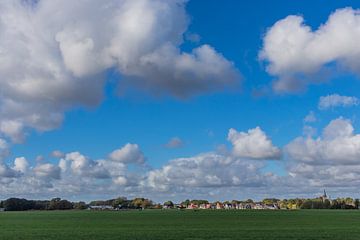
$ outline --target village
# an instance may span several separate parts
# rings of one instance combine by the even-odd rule
[[[170,209],[187,210],[285,210],[308,209],[359,209],[360,203],[359,199],[354,199],[349,197],[345,198],[330,199],[325,190],[323,194],[315,198],[307,199],[302,198],[288,199],[267,198],[260,201],[256,201],[249,199],[242,201],[236,200],[220,202],[222,201],[209,202],[208,200],[186,200],[179,203],[175,203],[171,201],[167,201],[163,203],[156,203],[149,199],[145,198],[139,198],[129,199],[122,197],[106,200],[98,200],[87,203],[82,201],[78,202],[71,202],[65,199],[58,198],[54,198],[50,200],[31,200],[15,198],[10,198],[0,202],[0,211],[15,211],[38,210],[81,210],[104,211],[137,210],[153,209],[164,210]]]
[[[88,210],[114,210],[139,209],[143,210],[146,209],[160,209],[199,210],[285,210],[308,209],[360,209],[359,199],[348,198],[342,198],[330,199],[325,190],[321,196],[311,199],[303,199],[299,198],[293,199],[284,199],[282,200],[274,198],[268,198],[257,202],[250,199],[243,201],[234,200],[222,202],[218,201],[212,203],[206,200],[186,200],[180,203],[174,203],[171,201],[167,201],[162,204],[153,204],[150,200],[142,198],[137,198],[130,202],[124,198],[120,198],[114,201],[109,200],[105,202],[98,201],[92,202],[88,205]]]

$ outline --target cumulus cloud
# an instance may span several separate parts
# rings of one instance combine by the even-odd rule
[[[13,1],[1,1],[0,6],[0,72],[1,76],[0,113],[2,117],[0,124],[0,132],[15,142],[22,142],[25,137],[24,131],[29,127],[42,131],[54,129],[62,123],[65,111],[75,106],[93,106],[101,102],[104,89],[106,71],[113,68],[122,75],[121,87],[131,86],[145,90],[155,94],[170,94],[181,98],[210,91],[218,91],[234,84],[238,78],[238,73],[232,62],[229,61],[209,45],[202,45],[187,53],[180,50],[189,21],[185,9],[186,0],[174,0],[170,1],[128,0],[117,1],[113,0],[98,1],[92,0],[79,1],[75,3],[61,0],[50,1],[42,0],[34,2],[17,0]]]
[[[170,160],[161,167],[153,169],[145,163],[146,159],[138,145],[129,143],[112,152],[104,159],[93,159],[79,152],[64,153],[62,158],[46,163],[37,163],[33,166],[23,157],[16,158],[12,164],[0,164],[0,191],[6,196],[52,196],[56,194],[63,196],[87,196],[91,195],[100,196],[104,194],[122,192],[129,195],[136,194],[153,196],[158,199],[160,195],[168,198],[170,194],[179,194],[178,196],[206,194],[211,190],[213,196],[217,195],[221,196],[222,190],[227,191],[231,188],[240,188],[245,191],[249,189],[265,187],[277,179],[276,175],[264,171],[266,161],[254,161],[247,156],[243,157],[235,156],[229,151],[200,153],[198,155]],[[268,148],[273,153],[274,149]],[[260,155],[251,155],[255,157]]]
[[[25,157],[17,157],[19,158],[15,158],[14,162],[14,166],[13,169],[22,173],[26,173],[28,169],[29,165],[29,164]]]
[[[260,59],[268,61],[267,72],[279,78],[273,85],[275,91],[284,92],[289,92],[298,91],[304,88],[309,84],[315,83],[324,80],[327,71],[334,63],[346,70],[352,73],[359,75],[360,57],[360,48],[358,42],[360,42],[360,11],[350,8],[344,8],[337,10],[329,16],[328,20],[317,29],[313,30],[308,26],[304,24],[304,20],[302,16],[297,16],[291,15],[277,22],[269,29],[264,37],[263,47],[259,55]]]
[[[93,159],[79,152],[65,153],[62,158],[50,163],[35,163],[34,167],[23,157],[16,158],[12,164],[0,163],[0,190],[4,196],[42,196],[47,197],[56,195],[64,197],[69,196],[103,196],[110,193],[121,193],[130,196],[147,196],[162,200],[172,198],[178,200],[185,198],[205,197],[211,199],[220,199],[273,196],[278,197],[309,196],[325,187],[335,191],[339,189],[344,193],[355,193],[360,182],[360,162],[360,136],[356,133],[350,121],[340,117],[330,122],[322,131],[321,135],[317,137],[313,134],[296,138],[284,147],[285,166],[287,173],[283,177],[267,171],[267,161],[254,161],[254,159],[272,159],[280,157],[280,149],[274,146],[264,132],[259,128],[250,129],[245,132],[239,132],[230,128],[228,139],[234,146],[229,151],[207,152],[188,157],[176,158],[169,161],[157,168],[152,168],[144,164],[145,158],[137,144],[127,144],[120,148],[115,150],[108,156],[103,159]]]
[[[244,160],[238,160],[230,156],[210,152],[187,158],[180,158],[172,160],[161,168],[149,172],[145,184],[158,191],[180,191],[189,188],[191,189],[207,187],[215,187],[250,186],[262,186],[266,182],[263,175],[260,173],[260,169],[264,166],[262,162],[251,162]]]
[[[271,140],[267,136],[261,129],[260,127],[255,127],[257,128],[247,130],[249,132],[239,132],[234,129],[230,129],[228,135],[228,140],[232,143],[233,147],[232,151],[234,156],[243,158],[258,159],[279,159],[281,156],[281,150],[277,147],[273,145]]]
[[[43,164],[40,164],[36,166],[33,170],[36,176],[42,178],[56,179],[60,179],[60,174],[61,170],[60,167],[57,166],[53,164],[47,163]]]
[[[336,165],[359,164],[360,154],[360,135],[354,133],[354,129],[350,121],[342,118],[338,118],[330,122],[324,129],[320,137],[314,138],[310,136],[297,138],[291,142],[286,147],[286,151],[290,159],[314,165],[325,164]]]
[[[128,191],[132,194],[135,190],[129,191],[137,188],[145,175],[145,167],[142,165],[137,169],[127,167],[130,162],[121,162],[107,158],[94,160],[87,156],[79,152],[63,153],[63,157],[53,162],[41,163],[37,163],[33,166],[23,157],[14,158],[13,164],[0,163],[0,190],[4,196],[31,196],[29,195],[50,197],[54,194],[58,194],[58,196],[68,196],[85,194],[107,194],[111,192]],[[122,149],[127,149],[125,145]]]
[[[336,107],[347,107],[359,105],[359,103],[360,103],[358,98],[353,96],[343,96],[336,94],[330,94],[332,95],[322,96],[321,96],[318,104],[318,108],[322,110],[323,110]]]
[[[165,145],[165,147],[170,148],[177,148],[182,147],[184,143],[183,142],[179,137],[174,137],[170,139]]]
[[[5,178],[13,178],[17,176],[18,176],[17,172],[5,164],[1,163],[0,166],[0,179]]]
[[[127,143],[126,145],[110,153],[109,158],[114,161],[125,163],[131,163],[142,164],[145,162],[145,158],[139,146],[136,144]]]

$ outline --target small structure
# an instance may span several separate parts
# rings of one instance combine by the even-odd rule
[[[89,209],[90,210],[115,210],[115,208],[113,206],[109,205],[100,205],[98,206],[89,206],[88,210]]]
[[[216,209],[224,209],[224,205],[220,202],[217,202],[216,205]]]
[[[325,200],[331,201],[330,198],[326,193],[325,189],[324,188],[324,192],[322,196],[320,196],[320,198],[322,201],[323,202],[327,201]]]
[[[254,209],[264,209],[264,205],[263,207],[262,203],[256,203],[254,207]]]
[[[187,207],[187,209],[198,209],[198,205],[196,204],[190,203]]]
[[[266,204],[265,206],[264,204],[264,209],[273,210],[278,210],[279,208],[280,207],[276,204]]]
[[[207,203],[203,203],[205,204],[200,204],[199,209],[211,209],[211,204]]]
[[[224,209],[230,210],[228,209],[233,209],[233,207],[231,203],[226,203],[222,206],[224,206]]]

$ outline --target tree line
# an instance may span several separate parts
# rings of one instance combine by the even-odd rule
[[[76,202],[72,202],[65,199],[58,198],[54,198],[50,200],[29,200],[22,198],[10,198],[0,202],[0,209],[7,211],[45,210],[69,210],[73,209],[80,210],[87,209],[91,206],[110,206],[115,209],[145,209],[149,208],[154,209],[159,209],[165,207],[170,208],[174,208],[176,205],[184,207],[193,204],[200,206],[202,204],[209,204],[209,200],[191,200],[187,199],[179,204],[175,204],[171,201],[167,201],[162,204],[156,203],[149,199],[145,198],[140,198],[128,199],[125,197],[113,198],[115,199],[92,201],[88,204],[82,201]],[[329,199],[316,198],[310,199],[302,199],[298,198],[294,199],[284,199],[282,200],[274,198],[268,198],[258,202],[265,205],[276,205],[281,209],[359,209],[360,205],[359,199],[354,199],[349,197],[347,198],[339,198],[331,200]],[[251,199],[248,199],[243,201],[236,200],[221,202],[214,202],[217,203],[230,204],[234,205],[242,203],[255,204],[256,202]]]
[[[2,208],[7,211],[15,211],[38,210],[58,210],[81,209],[86,209],[87,207],[86,203],[84,202],[71,202],[67,200],[59,198],[54,198],[50,200],[29,200],[21,198],[10,198],[0,202],[0,208]]]
[[[72,202],[65,199],[58,198],[54,198],[50,200],[29,200],[22,198],[10,198],[0,202],[0,208],[6,211],[15,211],[38,210],[69,210],[73,209],[80,210],[86,209],[90,206],[112,206],[113,208],[124,209],[141,209],[153,207],[158,206],[150,200],[145,198],[140,198],[128,199],[124,197],[120,197],[115,199],[105,200],[93,201],[88,204],[82,201],[76,202]]]

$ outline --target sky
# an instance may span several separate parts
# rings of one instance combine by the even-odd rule
[[[216,200],[306,197],[316,197],[325,189],[331,197],[345,196],[360,197],[357,187],[360,182],[360,148],[359,101],[360,80],[360,3],[356,1],[291,1],[179,0],[106,0],[102,1],[84,0],[75,2],[56,0],[0,1],[0,199],[19,197],[38,199],[60,197],[75,200],[107,199],[119,196],[151,198],[155,201],[194,199],[198,198]]]

